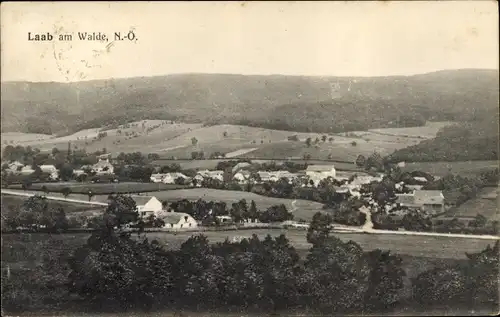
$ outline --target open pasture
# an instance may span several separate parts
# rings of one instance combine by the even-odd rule
[[[498,195],[498,189],[493,187],[484,187],[481,191],[476,198],[471,199],[467,201],[458,207],[449,211],[447,214],[448,217],[475,217],[478,213],[484,216],[490,221],[500,221],[500,198]]]
[[[459,161],[457,162],[420,162],[406,163],[402,170],[410,172],[413,171],[421,171],[429,173],[433,175],[442,177],[450,173],[454,174],[458,174],[464,177],[473,177],[478,174],[484,171],[491,170],[499,167],[499,161]]]
[[[274,159],[297,158],[303,158],[308,155],[312,159],[348,161],[353,161],[360,155],[368,156],[374,152],[377,152],[384,156],[393,152],[394,150],[408,146],[406,143],[383,142],[377,141],[368,141],[361,139],[352,138],[347,141],[320,142],[316,144],[312,144],[308,146],[303,142],[283,142],[267,144],[262,145],[256,150],[244,155],[249,158],[265,158]],[[354,145],[350,143],[356,142]]]
[[[316,159],[354,160],[359,154],[368,155],[376,151],[384,155],[390,154],[395,150],[419,143],[424,139],[435,136],[440,125],[436,123],[424,127],[393,129],[381,129],[333,134],[317,133],[305,133],[226,124],[210,126],[204,126],[200,124],[173,123],[160,120],[144,120],[113,128],[89,129],[80,131],[71,135],[52,138],[46,137],[42,139],[32,137],[17,143],[26,146],[37,147],[44,151],[48,151],[55,147],[66,150],[69,141],[74,149],[85,149],[90,152],[105,148],[109,153],[130,152],[157,153],[164,157],[174,157],[180,159],[189,159],[193,151],[203,151],[207,158],[214,152],[233,153],[235,157],[245,157],[279,159],[291,157],[302,157],[307,154]],[[309,147],[305,144],[306,138],[311,138],[313,144]],[[106,136],[100,139],[96,138],[100,132],[106,132]],[[290,136],[297,136],[298,141],[288,141]],[[257,147],[256,151],[245,152]],[[356,147],[350,144],[356,141]],[[321,141],[326,136],[326,142]],[[316,138],[321,142],[315,143]]]
[[[427,122],[426,126],[418,127],[396,128],[369,129],[369,132],[377,133],[390,136],[403,137],[411,137],[427,139],[434,138],[441,128],[454,124],[451,122],[444,122]]]
[[[202,199],[208,201],[223,201],[229,206],[233,203],[237,202],[242,199],[246,200],[249,205],[252,200],[254,200],[258,210],[264,210],[274,205],[284,204],[286,206],[287,210],[293,213],[296,220],[301,218],[307,221],[311,220],[315,213],[322,210],[322,204],[317,202],[302,200],[295,200],[289,199],[268,197],[248,192],[211,189],[203,188],[196,188],[194,189],[183,189],[172,191],[164,191],[150,194],[161,200],[170,202],[185,199],[194,201],[195,200]]]
[[[186,188],[187,186],[174,184],[152,183],[127,182],[115,183],[95,183],[63,182],[58,183],[35,183],[30,187],[30,191],[41,191],[43,186],[47,188],[51,194],[59,192],[65,187],[69,187],[73,194],[87,194],[90,190],[96,195],[105,195],[123,193],[133,193],[150,192],[172,190]],[[8,189],[21,189],[21,185],[11,185]]]
[[[59,201],[53,200],[48,200],[49,208],[53,208],[55,209],[62,208],[67,215],[74,214],[80,214],[89,212],[102,211],[103,207],[87,205],[70,202]],[[10,210],[19,210],[25,201],[26,201],[27,197],[18,196],[12,195],[5,195],[1,194],[1,202],[2,210],[4,210],[4,207]]]

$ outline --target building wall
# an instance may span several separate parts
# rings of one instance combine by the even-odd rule
[[[188,217],[187,223],[183,217],[178,223],[174,224],[165,224],[165,228],[182,229],[187,229],[196,228],[199,226],[198,225],[195,219],[191,217]]]

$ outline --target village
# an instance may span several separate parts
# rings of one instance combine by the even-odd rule
[[[156,197],[154,190],[147,191],[139,190],[140,186],[148,183],[169,186],[182,186],[178,189],[214,189],[256,193],[260,195],[290,199],[291,204],[283,207],[286,211],[281,216],[273,220],[273,225],[288,228],[307,229],[315,212],[311,212],[306,218],[293,216],[299,208],[295,206],[296,199],[302,199],[320,202],[324,206],[316,211],[332,214],[337,223],[337,228],[352,227],[357,228],[369,226],[382,229],[411,230],[411,226],[403,225],[403,220],[411,216],[443,223],[442,217],[451,206],[446,204],[442,190],[426,190],[426,185],[438,181],[440,177],[419,173],[409,174],[395,181],[395,177],[372,169],[366,171],[337,171],[334,163],[328,162],[321,164],[277,164],[273,162],[266,164],[257,164],[247,160],[238,159],[219,163],[224,169],[203,169],[186,171],[160,172],[168,168],[148,166],[151,173],[149,177],[142,177],[141,181],[134,183],[137,190],[132,189],[124,193],[116,189],[122,177],[116,174],[116,162],[109,153],[96,155],[97,162],[76,167],[63,179],[61,174],[67,173],[64,165],[58,170],[55,165],[45,164],[37,166],[26,165],[18,161],[5,162],[1,165],[5,180],[15,176],[23,178],[21,189],[41,192],[50,197],[49,192],[61,192],[66,200],[73,193],[87,194],[81,191],[82,185],[89,184],[88,203],[94,195],[104,197],[103,193],[90,193],[95,186],[109,186],[109,195],[124,194],[134,200],[140,218],[156,229],[194,230],[202,226],[226,225],[257,226],[269,225],[269,219],[265,217],[267,224],[261,222],[256,212],[235,216],[234,203],[222,211],[215,213],[209,208],[194,218],[192,209],[187,212],[181,212],[176,208],[170,207],[180,201],[189,201],[180,197],[166,201]],[[12,193],[15,184],[4,184],[2,194]],[[26,180],[44,174],[46,183]],[[65,184],[63,189],[50,190],[57,183]],[[96,204],[107,205],[106,199],[99,199]],[[191,201],[203,200],[204,194],[200,191],[200,197]],[[392,168],[397,169],[404,166],[404,161]],[[380,198],[380,188],[384,188],[384,197]],[[417,231],[431,231],[430,226]],[[392,225],[387,226],[387,217]],[[248,206],[244,206],[242,210],[248,210]],[[87,227],[88,221],[81,225]],[[137,223],[131,223],[132,228]]]

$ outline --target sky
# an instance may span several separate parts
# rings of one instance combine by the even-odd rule
[[[498,10],[496,1],[384,2],[268,2],[151,2],[147,3],[127,2],[86,2],[1,3],[1,81],[48,81],[67,82],[111,78],[162,75],[181,73],[221,73],[344,76],[369,76],[408,75],[445,69],[476,68],[498,69]],[[73,34],[73,41],[28,41],[28,32],[40,34]],[[99,32],[107,34],[109,42],[80,41],[76,32]],[[114,32],[125,34],[132,30],[136,38],[132,40],[114,41]]]

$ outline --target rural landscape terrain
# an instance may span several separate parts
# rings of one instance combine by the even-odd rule
[[[409,312],[456,309],[498,311],[498,234],[500,218],[498,188],[498,70],[462,69],[407,76],[362,78],[358,77],[254,76],[215,74],[190,74],[64,83],[2,82],[2,94],[2,308],[14,313],[65,311],[84,313],[103,310],[103,303],[109,301],[111,309],[124,309],[125,302],[135,309],[203,310],[234,309],[310,312],[315,308],[322,312]],[[443,195],[443,201],[433,213],[400,202],[414,190]],[[140,200],[158,201],[160,212],[190,216],[189,229],[154,214],[146,219]],[[334,174],[322,171],[318,166],[333,168]],[[348,276],[355,279],[352,285],[346,282]]]

